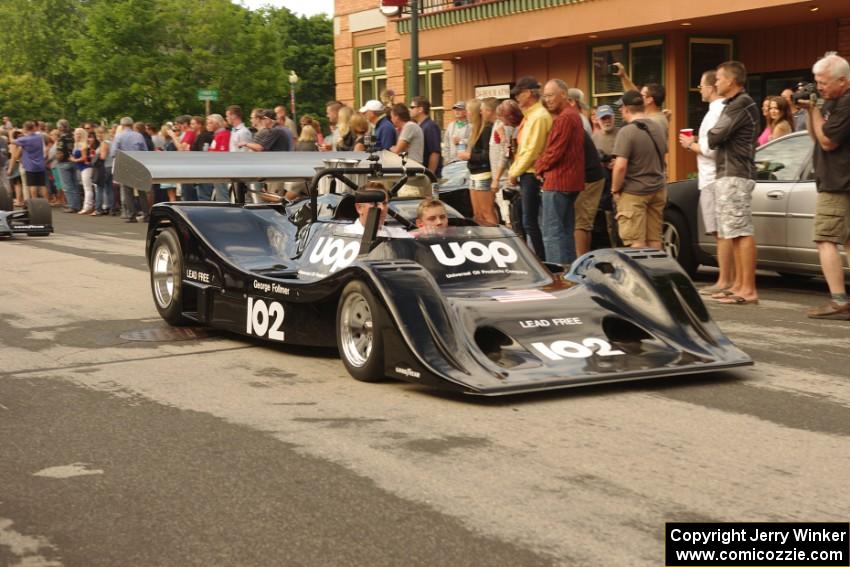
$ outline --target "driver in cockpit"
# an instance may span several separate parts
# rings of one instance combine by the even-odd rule
[[[417,228],[427,230],[442,229],[448,227],[448,215],[445,207],[442,201],[429,197],[422,200],[417,207],[417,213],[416,224]]]
[[[361,236],[365,231],[365,226],[369,212],[374,207],[380,207],[380,214],[378,220],[378,231],[377,236],[381,237],[400,238],[410,238],[411,236],[404,228],[392,226],[386,227],[384,223],[387,215],[389,203],[389,193],[384,185],[379,182],[372,181],[363,186],[360,190],[367,191],[380,191],[384,193],[384,198],[383,202],[377,203],[356,203],[355,208],[359,217],[351,224],[346,226],[343,230],[345,234]]]

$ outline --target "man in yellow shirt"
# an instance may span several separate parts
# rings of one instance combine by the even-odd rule
[[[544,150],[547,138],[552,126],[552,117],[540,102],[541,86],[534,77],[526,76],[519,79],[511,92],[522,110],[524,117],[519,127],[517,151],[509,171],[509,184],[519,183],[521,191],[522,219],[525,231],[530,239],[534,251],[540,259],[545,259],[544,249],[539,217],[541,203],[540,184],[534,169],[534,163]]]

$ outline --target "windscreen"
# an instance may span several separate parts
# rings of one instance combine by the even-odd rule
[[[416,231],[409,233],[413,238],[401,239],[389,239],[373,251],[379,257],[391,256],[413,260],[430,272],[441,286],[477,288],[486,287],[523,288],[551,283],[551,277],[529,250],[517,237],[505,229],[474,227],[449,227],[432,232]],[[392,255],[378,249],[382,247],[391,249]]]

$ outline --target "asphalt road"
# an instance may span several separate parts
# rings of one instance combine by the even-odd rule
[[[351,379],[332,350],[269,347],[224,334],[189,340],[139,341],[134,339],[164,328],[151,301],[143,252],[144,224],[57,213],[53,237],[0,241],[0,566],[343,565],[662,565],[665,521],[848,521],[850,502],[850,373],[847,368],[850,322],[807,321],[802,311],[825,300],[823,281],[788,283],[773,275],[760,276],[760,306],[709,306],[720,327],[758,362],[753,369],[492,400],[445,395],[404,383],[362,384]]]

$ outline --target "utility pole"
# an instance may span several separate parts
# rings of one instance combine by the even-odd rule
[[[419,95],[419,76],[418,72],[419,66],[418,18],[419,12],[418,4],[420,0],[410,0],[411,20],[411,47],[409,91],[410,90],[407,100],[411,100],[415,96]]]

